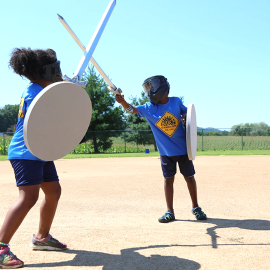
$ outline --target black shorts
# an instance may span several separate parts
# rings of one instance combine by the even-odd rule
[[[162,169],[164,178],[169,178],[175,175],[177,171],[176,163],[178,162],[179,168],[181,174],[186,177],[190,177],[194,175],[195,174],[195,170],[193,164],[194,163],[190,160],[189,160],[187,155],[180,155],[178,156],[169,156],[171,157],[165,156],[160,156],[161,164]]]
[[[53,161],[47,161],[29,160],[17,159],[14,159],[10,160],[12,166],[14,170],[16,181],[17,186],[26,186],[42,184],[44,182],[48,182],[59,181],[56,169]]]

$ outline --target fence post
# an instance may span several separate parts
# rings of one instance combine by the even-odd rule
[[[124,137],[125,149],[125,154],[126,152],[126,130],[124,133]]]
[[[3,137],[4,149],[3,154],[6,155],[6,139],[5,138],[6,134],[4,133],[3,132]]]
[[[203,128],[202,131],[202,151],[204,151],[203,146]]]
[[[241,149],[243,152],[243,128],[241,128]]]

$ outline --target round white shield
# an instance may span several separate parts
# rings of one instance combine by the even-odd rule
[[[197,130],[196,113],[195,109],[194,104],[189,104],[187,109],[186,126],[186,141],[188,156],[189,160],[194,160],[196,156],[197,146]]]
[[[86,91],[79,85],[67,82],[58,82],[50,85],[45,88],[35,97],[26,113],[23,129],[24,139],[27,147],[32,154],[42,160],[47,161],[55,160],[63,157],[69,153],[80,143],[88,128],[91,120],[92,112],[92,103]]]

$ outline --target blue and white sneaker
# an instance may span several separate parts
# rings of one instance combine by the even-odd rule
[[[157,220],[161,223],[166,223],[171,222],[175,220],[175,216],[172,212],[168,211],[167,211],[164,215]]]
[[[197,220],[206,220],[207,218],[206,214],[202,211],[200,207],[196,207],[192,209],[192,213],[195,215]]]

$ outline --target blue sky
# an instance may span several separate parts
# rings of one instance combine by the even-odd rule
[[[127,100],[131,96],[140,96],[144,79],[153,75],[165,75],[171,86],[171,96],[184,96],[184,105],[194,103],[197,113],[197,125],[201,127],[229,128],[240,123],[253,123],[264,122],[270,125],[270,85],[269,81],[270,63],[270,37],[269,33],[270,19],[270,0],[206,0],[202,1],[162,0],[117,0],[116,6],[93,55],[94,58],[115,85],[122,89]],[[18,104],[22,92],[28,83],[15,74],[7,67],[12,49],[16,47],[45,48],[51,48],[55,50],[60,61],[63,74],[71,76],[75,71],[82,55],[81,50],[58,20],[57,13],[61,14],[86,47],[110,0],[91,0],[80,2],[65,0],[52,1],[14,0],[1,3],[0,15],[1,29],[0,71],[2,76],[1,85],[0,107],[9,104]]]

